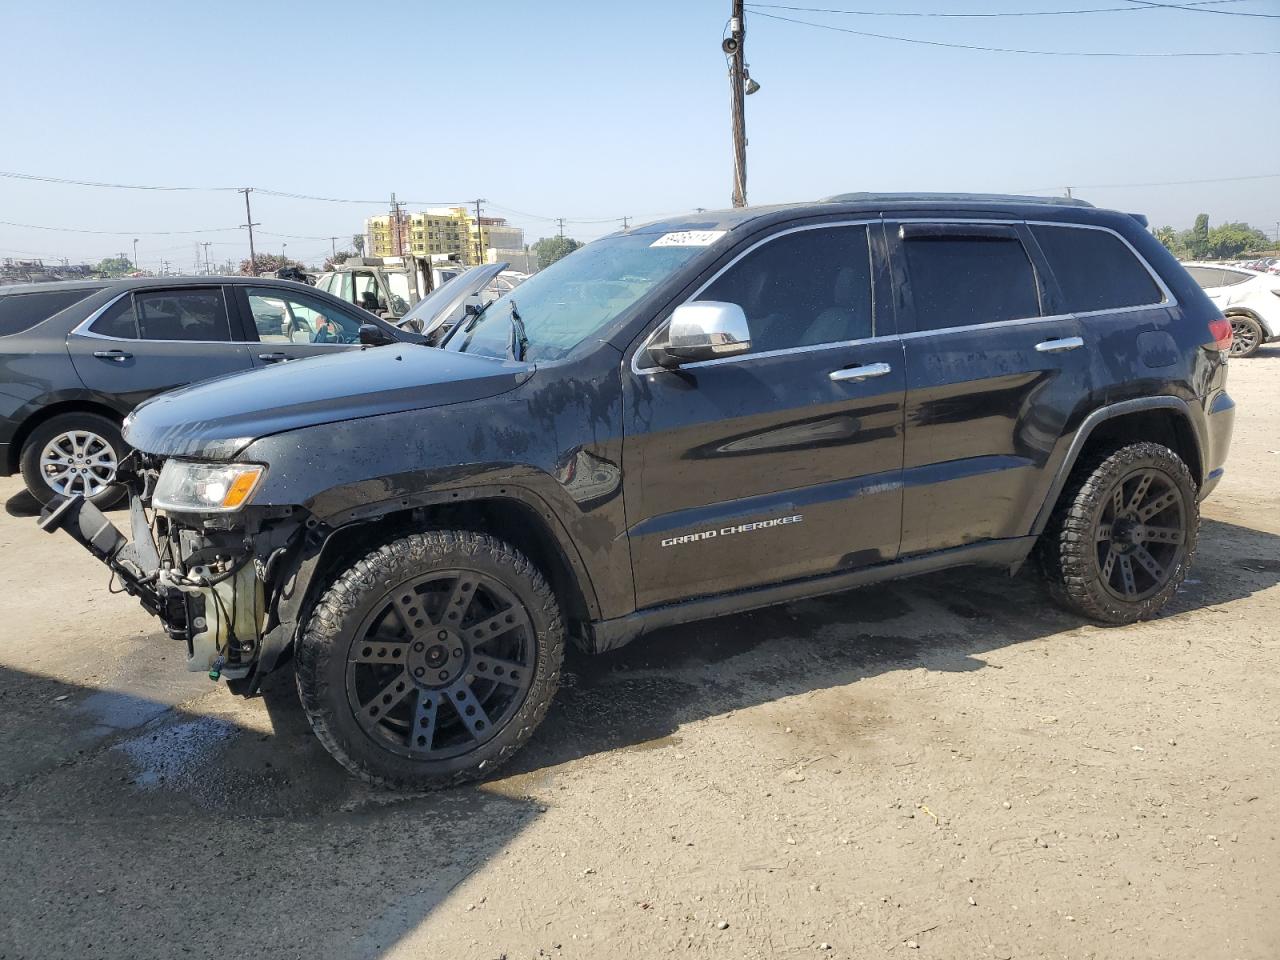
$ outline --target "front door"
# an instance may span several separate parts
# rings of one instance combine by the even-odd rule
[[[250,335],[256,334],[258,341],[253,354],[256,365],[265,365],[329,353],[336,349],[353,349],[359,346],[360,317],[341,308],[326,299],[301,291],[286,290],[272,286],[236,286],[235,292]]]
[[[904,383],[902,345],[895,335],[880,223],[825,224],[784,230],[749,247],[690,299],[735,302],[746,312],[753,347],[745,355],[687,364],[673,371],[654,367],[646,343],[662,341],[662,328],[631,355],[624,373],[626,432],[624,447],[625,501],[639,608],[839,571],[895,558],[899,544]]]
[[[111,303],[83,330],[68,335],[67,344],[75,371],[83,383],[124,413],[146,398],[169,389],[223,374],[252,368],[251,351],[242,343],[233,342],[224,288],[219,285],[197,287],[145,288],[126,293]]]
[[[972,542],[1021,536],[1031,529],[1042,470],[1072,414],[1089,391],[1089,351],[1084,348],[1080,322],[1051,305],[1052,288],[1038,248],[1022,224],[969,222],[892,222],[886,225],[890,248],[905,282],[902,300],[907,381],[902,556],[962,546]]]

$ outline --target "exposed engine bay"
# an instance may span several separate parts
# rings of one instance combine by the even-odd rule
[[[145,609],[160,619],[167,634],[185,644],[188,670],[226,678],[237,692],[249,692],[257,683],[236,684],[253,678],[264,639],[278,623],[275,613],[282,559],[301,541],[305,526],[290,507],[251,509],[232,515],[173,514],[151,508],[151,497],[162,461],[134,452],[128,471],[121,469],[120,477],[130,492],[130,538],[126,538],[99,509],[79,495],[50,502],[42,514],[39,525],[47,532],[63,530],[112,570],[112,591],[134,595]]]

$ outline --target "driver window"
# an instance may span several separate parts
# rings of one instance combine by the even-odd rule
[[[359,322],[330,304],[308,296],[291,292],[283,295],[279,290],[263,288],[249,288],[248,299],[260,340],[265,343],[324,344],[351,344],[359,342]]]
[[[749,252],[699,294],[697,299],[735,303],[742,307],[747,317],[752,343],[750,354],[869,338],[874,335],[869,239],[866,225],[805,229],[780,235]]]

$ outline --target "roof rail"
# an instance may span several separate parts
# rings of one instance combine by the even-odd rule
[[[1093,207],[1091,203],[1077,198],[995,194],[931,192],[917,193],[894,193],[852,192],[825,197],[820,202],[828,203],[901,202],[994,202]]]

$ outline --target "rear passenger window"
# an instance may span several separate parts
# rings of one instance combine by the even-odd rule
[[[1239,271],[1227,269],[1222,269],[1222,286],[1233,286],[1251,280],[1253,275]]]
[[[933,330],[1040,316],[1038,292],[1033,268],[1020,240],[1014,237],[990,236],[930,236],[924,235],[903,240],[918,330]]]
[[[90,328],[90,332],[99,335],[125,339],[136,339],[138,334],[135,314],[131,295],[125,294],[102,313]]]
[[[874,334],[868,229],[860,225],[802,230],[778,236],[749,252],[699,295],[697,299],[731,302],[742,307],[747,317],[754,353],[868,338]]]
[[[0,297],[0,336],[10,335],[27,330],[46,319],[100,291],[102,287],[96,287],[9,295]]]
[[[1031,228],[1046,257],[1064,298],[1063,310],[1075,313],[1157,304],[1163,301],[1163,294],[1148,271],[1124,242],[1112,233],[1097,229],[1038,225]]]
[[[214,341],[227,341],[231,339],[226,308],[220,287],[137,292],[133,295],[142,339],[155,340],[209,342]]]
[[[1222,285],[1223,273],[1221,269],[1196,266],[1184,266],[1188,273],[1199,286],[1204,289],[1211,289]]]

